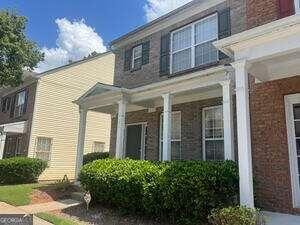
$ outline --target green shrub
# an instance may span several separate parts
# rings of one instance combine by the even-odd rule
[[[265,223],[264,219],[262,215],[259,210],[255,209],[252,209],[241,206],[236,206],[238,207],[231,207],[225,208],[218,210],[213,210],[212,214],[209,218],[210,222],[214,225],[264,225]]]
[[[207,218],[212,209],[224,207],[234,204],[238,190],[238,172],[236,164],[230,161],[222,162],[180,161],[165,163],[129,160],[119,160],[107,159],[88,164],[83,167],[80,174],[80,179],[81,183],[92,195],[93,200],[119,207],[127,212],[140,212],[155,217],[166,218],[172,221],[183,224],[196,224],[200,222],[207,221]]]
[[[104,159],[109,158],[109,153],[107,152],[95,152],[93,153],[89,153],[84,155],[83,158],[83,165],[87,164],[88,163],[92,162],[96,160]]]
[[[45,170],[47,166],[47,162],[43,161],[44,160],[30,158],[20,157],[16,157],[14,158],[4,159],[0,160],[0,184],[19,184],[36,182],[40,174]]]

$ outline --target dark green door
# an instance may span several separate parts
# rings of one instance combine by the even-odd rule
[[[141,159],[142,143],[142,132],[143,128],[142,127],[143,125],[141,124],[137,124],[139,125],[131,125],[127,126],[126,146],[126,156],[127,158],[136,159]]]

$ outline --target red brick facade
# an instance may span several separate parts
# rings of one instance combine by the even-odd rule
[[[292,202],[290,171],[287,136],[287,132],[285,112],[284,96],[297,93],[300,93],[300,75],[295,77],[257,84],[252,83],[250,90],[251,130],[252,130],[252,148],[254,175],[257,182],[256,187],[257,205],[265,209],[279,212],[290,213],[297,212],[293,209]]]
[[[206,107],[214,106],[222,104],[222,98],[218,98],[216,99],[210,99],[193,102],[191,102],[175,105],[172,106],[172,111],[181,111],[181,149],[182,159],[187,160],[202,160],[202,109]],[[159,136],[160,120],[160,116],[162,112],[162,108],[157,108],[155,112],[149,114],[147,110],[134,112],[130,112],[126,114],[126,124],[129,124],[143,122],[147,122],[148,132],[146,140],[146,144],[145,159],[150,160],[159,160]],[[117,117],[113,117],[112,121],[110,154],[115,156],[115,150],[117,122]]]

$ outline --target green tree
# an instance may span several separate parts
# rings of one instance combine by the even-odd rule
[[[25,31],[27,20],[25,17],[21,16],[14,12],[10,12],[6,10],[0,10],[0,86],[18,86],[22,81],[23,68],[32,71],[39,61],[43,60],[44,56],[39,50],[38,46],[33,42],[26,38]]]

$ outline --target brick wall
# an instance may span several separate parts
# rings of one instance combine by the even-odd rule
[[[214,106],[222,104],[222,98],[218,98],[214,99],[203,100],[195,102],[191,102],[177,105],[173,105],[173,111],[181,111],[181,132],[182,138],[181,140],[182,158],[186,160],[196,159],[201,160],[202,158],[202,109],[206,107]],[[160,116],[162,112],[162,108],[157,108],[156,112],[152,113],[148,113],[145,109],[144,111],[130,112],[126,114],[126,124],[136,123],[141,122],[147,122],[148,128],[148,133],[146,143],[147,147],[146,152],[146,160],[159,160],[159,134]],[[110,154],[114,156],[115,152],[115,147],[117,128],[117,116],[112,119],[111,139]]]
[[[284,98],[285,95],[300,93],[300,76],[284,79],[258,84],[252,82],[250,96],[251,123],[252,135],[252,148],[254,176],[257,182],[256,191],[258,206],[268,210],[277,211],[287,213],[292,213],[297,211],[292,209],[292,199],[290,174],[288,148]]]
[[[114,83],[115,85],[124,87],[131,88],[157,82],[168,79],[168,76],[160,76],[159,72],[160,62],[160,48],[161,36],[173,30],[181,27],[195,21],[200,19],[217,11],[230,7],[231,13],[231,33],[234,34],[238,33],[246,29],[246,0],[227,0],[227,1],[212,8],[198,14],[188,19],[153,34],[143,39],[136,42],[132,43],[124,48],[119,49],[116,51],[115,72]],[[150,60],[148,64],[143,66],[141,70],[135,71],[124,71],[124,63],[125,49],[129,49],[137,45],[150,40]]]
[[[279,11],[278,0],[247,0],[247,26],[249,29],[258,26],[271,22],[278,19],[279,15],[278,16]]]

